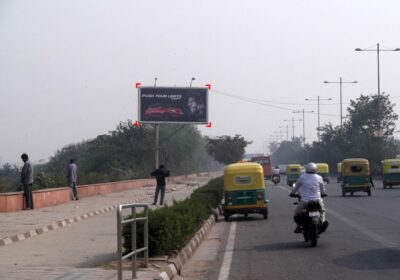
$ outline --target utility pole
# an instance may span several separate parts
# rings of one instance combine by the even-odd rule
[[[279,128],[286,128],[286,141],[289,141],[289,135],[288,137],[289,132],[288,134],[289,126],[287,125],[285,126],[279,126]]]
[[[157,169],[159,166],[159,124],[155,124],[155,157],[155,168]],[[154,87],[156,87],[157,79],[157,77],[155,77],[154,82]]]
[[[190,83],[190,87],[192,87],[192,83],[195,79],[195,77],[192,77]]]
[[[293,113],[302,113],[303,119],[303,146],[305,147],[306,138],[305,135],[305,113],[312,113],[315,111],[305,111],[304,107],[302,110],[303,111],[293,111]]]
[[[345,82],[342,79],[342,77],[340,77],[339,82],[333,81],[334,82],[328,81],[324,81],[324,83],[339,83],[340,87],[340,125],[342,129],[343,127],[343,122],[342,105],[342,85],[343,83],[347,83],[352,84],[357,83],[357,81]]]
[[[293,140],[295,136],[294,135],[294,129],[295,127],[294,122],[297,121],[303,121],[300,119],[296,120],[293,118],[290,120],[285,120],[283,121],[287,122],[291,121],[292,123],[292,140]]]
[[[381,135],[380,126],[381,119],[380,114],[381,114],[380,97],[380,91],[381,93],[380,86],[380,55],[379,57],[380,52],[385,51],[400,51],[400,48],[392,49],[380,49],[380,45],[381,44],[377,43],[377,48],[375,49],[366,49],[356,48],[355,51],[376,51],[377,53],[377,76],[378,96],[378,106],[377,110],[378,120],[378,136],[380,136]]]
[[[332,100],[332,98],[322,99],[318,95],[317,99],[305,99],[305,101],[317,101],[318,111],[318,125],[317,129],[318,135],[318,142],[320,142],[320,101],[325,101]]]

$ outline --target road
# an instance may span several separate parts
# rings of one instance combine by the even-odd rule
[[[376,182],[370,198],[365,193],[357,193],[353,196],[342,197],[339,185],[333,182],[327,186],[329,196],[325,200],[327,215],[330,225],[326,233],[322,235],[316,248],[307,247],[301,236],[293,233],[294,225],[292,219],[294,199],[288,197],[289,187],[284,185],[273,186],[268,182],[267,188],[270,214],[268,220],[264,220],[259,215],[236,216],[229,222],[220,221],[213,229],[190,262],[186,265],[179,279],[286,279],[358,279],[369,280],[400,279],[400,187],[384,190],[380,182]]]

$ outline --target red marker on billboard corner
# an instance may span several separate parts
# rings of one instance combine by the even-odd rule
[[[207,84],[204,86],[208,87],[209,90],[211,90],[211,84]]]
[[[208,128],[211,128],[212,126],[212,122],[207,122],[209,123],[205,126]]]
[[[136,88],[138,88],[142,85],[141,84],[140,82],[136,82]]]
[[[141,123],[139,121],[135,121],[134,126],[137,127],[141,127]]]

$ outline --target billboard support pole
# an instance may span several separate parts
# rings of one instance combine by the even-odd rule
[[[155,138],[155,163],[156,167],[155,168],[157,169],[159,165],[159,124],[155,124],[155,135],[156,133]]]

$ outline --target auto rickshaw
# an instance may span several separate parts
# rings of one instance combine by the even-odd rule
[[[299,164],[290,164],[288,165],[287,166],[287,183],[291,188],[295,182],[296,183],[298,179],[302,173],[302,166]]]
[[[265,187],[263,169],[261,165],[253,162],[246,163],[236,163],[226,166],[224,172],[224,195],[223,212],[225,221],[229,221],[229,217],[234,214],[243,214],[246,216],[250,213],[257,213],[263,215],[264,219],[267,219],[268,215],[268,211],[265,191]]]
[[[337,164],[337,183],[340,183],[342,180],[342,173],[341,169],[342,167],[342,163],[340,162],[338,163]]]
[[[328,164],[324,163],[316,163],[317,167],[317,174],[321,176],[322,177],[324,182],[329,183],[329,168]]]
[[[385,190],[387,186],[388,187],[392,188],[393,185],[400,185],[400,159],[386,159],[381,162],[382,164],[382,173],[383,187]]]
[[[345,196],[349,191],[352,196],[354,192],[366,192],[371,197],[371,191],[372,181],[370,173],[369,161],[367,159],[359,158],[349,158],[351,159],[346,159],[342,161],[341,172],[342,170],[342,196]]]

